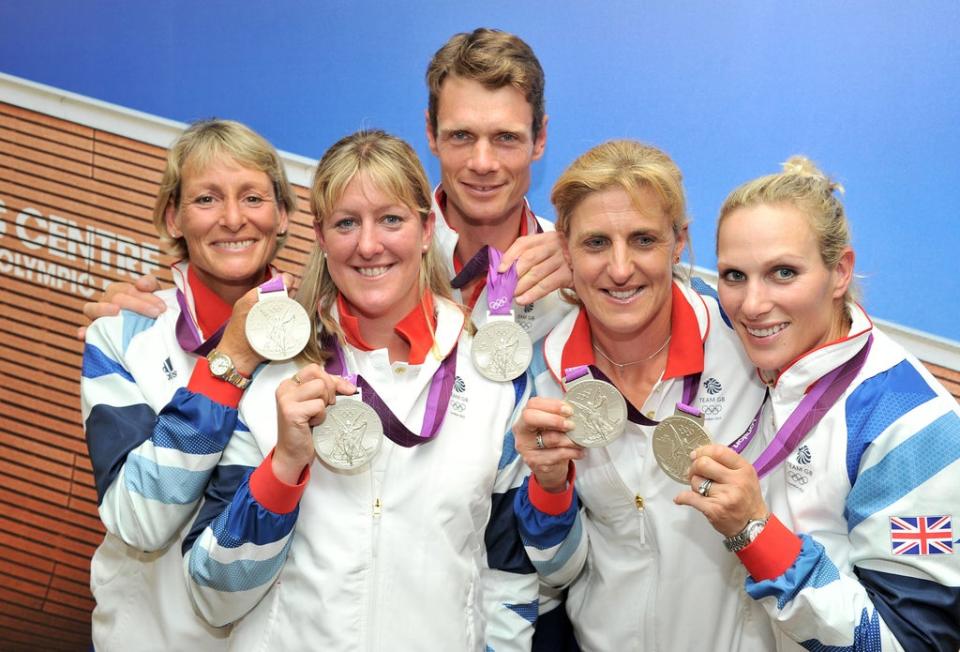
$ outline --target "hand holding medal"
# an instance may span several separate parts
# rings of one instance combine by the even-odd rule
[[[273,457],[273,469],[277,478],[289,484],[296,484],[305,467],[311,463],[315,455],[312,429],[327,418],[337,402],[337,395],[350,395],[356,392],[356,387],[344,378],[327,373],[320,365],[310,364],[279,385],[276,392],[278,429],[278,438]]]
[[[541,487],[548,491],[562,491],[566,486],[569,461],[583,458],[584,452],[582,447],[571,440],[567,434],[576,427],[571,418],[574,410],[564,400],[542,397],[531,397],[513,428],[516,448],[536,477]]]

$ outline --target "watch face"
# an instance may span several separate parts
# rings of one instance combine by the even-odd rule
[[[227,373],[232,365],[230,360],[228,357],[221,355],[217,355],[212,358],[209,363],[211,373],[216,376],[222,376]]]

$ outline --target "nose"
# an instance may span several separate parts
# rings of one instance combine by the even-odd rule
[[[611,248],[610,258],[608,262],[608,273],[612,281],[619,285],[626,284],[630,279],[633,273],[633,265],[628,248],[624,242],[615,242]]]
[[[487,139],[479,138],[474,145],[471,151],[471,155],[468,161],[468,166],[471,171],[479,175],[485,175],[495,171],[498,166],[498,161],[495,150],[492,145]]]
[[[240,200],[233,198],[227,198],[224,202],[220,223],[226,228],[232,231],[237,231],[245,225],[246,219]]]
[[[741,306],[741,310],[746,317],[750,319],[757,319],[767,313],[771,309],[772,305],[766,284],[761,279],[751,279],[745,285],[743,299]]]
[[[382,243],[379,234],[375,225],[367,222],[361,224],[359,232],[359,238],[357,246],[357,250],[361,257],[368,259],[372,258],[379,254],[383,249]]]

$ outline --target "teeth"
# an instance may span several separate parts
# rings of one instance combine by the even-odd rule
[[[387,272],[390,266],[379,266],[381,267],[376,267],[356,268],[361,275],[369,277],[373,277],[381,275]]]
[[[787,323],[781,323],[771,327],[763,329],[755,329],[747,328],[748,333],[756,337],[768,337],[777,333],[783,330],[787,327]]]
[[[606,290],[613,298],[620,300],[624,300],[629,298],[635,295],[640,290],[637,288],[630,290],[619,291],[613,290]]]
[[[252,245],[255,240],[249,239],[248,240],[238,241],[222,241],[215,244],[221,248],[230,249],[243,249]]]

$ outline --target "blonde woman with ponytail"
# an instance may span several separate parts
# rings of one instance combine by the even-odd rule
[[[957,650],[960,645],[960,522],[960,407],[919,361],[874,326],[863,308],[851,299],[855,258],[839,186],[803,157],[793,157],[781,172],[748,182],[729,195],[720,212],[717,243],[720,300],[758,374],[768,384],[768,395],[757,417],[755,440],[763,452],[747,460],[723,445],[709,445],[694,451],[689,490],[676,500],[701,511],[749,573],[745,591],[768,612],[780,650]]]
[[[381,131],[360,131],[335,143],[320,160],[310,194],[316,239],[297,298],[310,314],[315,335],[297,362],[273,363],[258,372],[239,410],[249,433],[238,432],[227,450],[189,541],[185,565],[190,592],[198,611],[213,624],[234,623],[232,649],[418,650],[529,649],[536,608],[537,580],[516,537],[510,497],[525,473],[509,428],[527,394],[525,378],[503,384],[485,379],[470,364],[471,336],[465,311],[450,299],[450,288],[434,251],[430,189],[421,164],[408,144]],[[324,425],[340,432],[332,449],[313,442],[313,427]],[[374,418],[359,417],[364,407]]]

